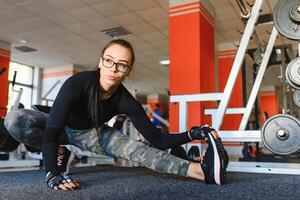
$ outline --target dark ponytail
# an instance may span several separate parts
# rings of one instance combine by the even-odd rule
[[[88,107],[93,126],[97,129],[99,129],[99,127],[98,122],[100,118],[102,121],[102,114],[101,110],[102,110],[101,106],[100,97],[100,70],[97,66],[96,74],[97,72],[96,79],[92,81],[91,85],[89,88],[89,100]],[[131,55],[131,61],[130,65],[132,66],[135,60],[135,57],[132,45],[127,41],[123,39],[117,39],[109,42],[102,50],[102,52],[101,57],[102,57],[106,49],[115,44],[122,46],[126,48],[130,51]]]

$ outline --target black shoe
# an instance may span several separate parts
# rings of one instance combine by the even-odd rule
[[[67,175],[69,172],[69,167],[71,163],[75,157],[75,154],[67,149],[66,147],[60,146],[58,151],[57,160],[58,172],[62,174],[63,175]]]
[[[201,164],[202,169],[205,177],[205,182],[209,184],[214,184],[223,185],[226,177],[226,170],[228,163],[228,156],[226,151],[224,148],[220,138],[215,138],[213,134],[209,132],[208,136],[209,144],[202,161]]]

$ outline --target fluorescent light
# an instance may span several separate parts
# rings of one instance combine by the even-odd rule
[[[27,40],[23,39],[19,39],[19,42],[22,44],[26,44],[27,42]]]
[[[170,64],[170,60],[162,60],[158,62],[162,65],[169,65]]]

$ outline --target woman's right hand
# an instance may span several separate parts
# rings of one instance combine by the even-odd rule
[[[71,190],[76,190],[81,188],[80,184],[76,181],[73,180],[69,177],[56,172],[48,172],[46,176],[47,186],[51,188],[51,189],[58,190],[66,190],[64,191]]]

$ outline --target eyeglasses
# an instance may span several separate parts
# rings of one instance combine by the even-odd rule
[[[130,66],[131,65],[129,65],[122,63],[117,63],[112,60],[112,59],[102,57],[102,61],[104,62],[102,62],[104,67],[109,68],[113,67],[115,64],[116,66],[117,71],[124,73],[127,71]]]

